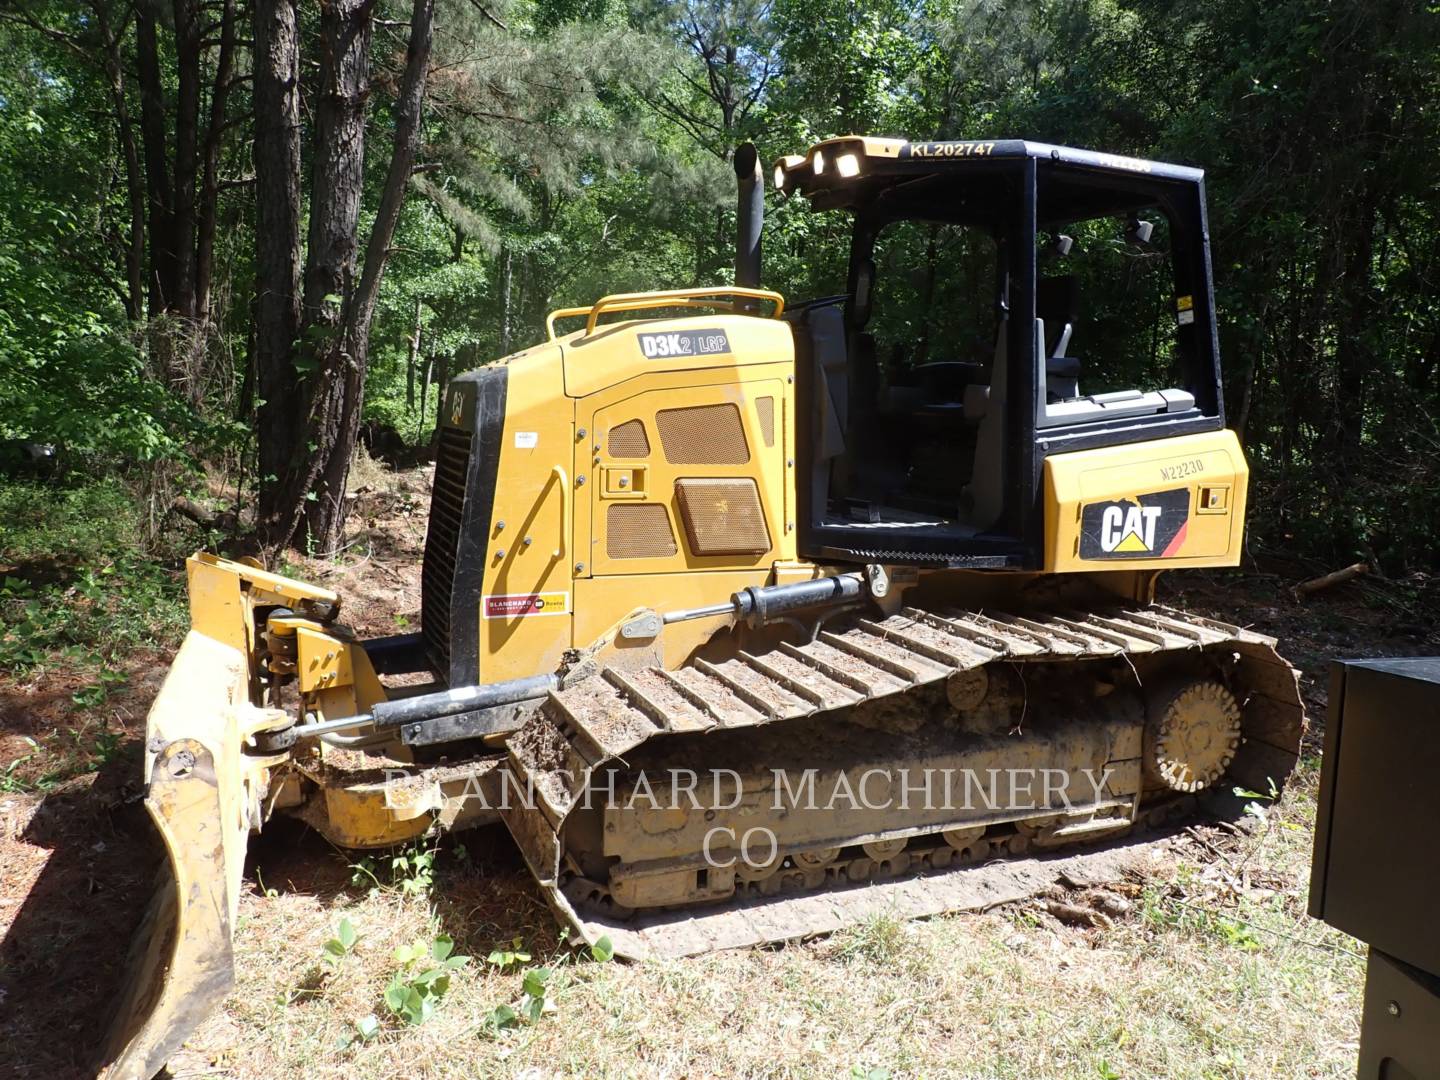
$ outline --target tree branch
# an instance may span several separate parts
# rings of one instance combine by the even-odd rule
[[[471,5],[484,16],[487,20],[500,29],[508,31],[509,27],[489,10],[480,0],[470,0]]]
[[[434,0],[414,0],[406,65],[396,103],[396,127],[391,160],[376,217],[367,246],[361,280],[347,314],[348,329],[353,333],[367,332],[409,179],[418,147],[426,78],[433,40]]]

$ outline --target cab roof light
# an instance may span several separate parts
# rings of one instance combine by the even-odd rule
[[[775,188],[782,193],[787,193],[790,182],[790,175],[795,169],[804,164],[806,160],[803,155],[784,155],[775,161],[773,176]]]

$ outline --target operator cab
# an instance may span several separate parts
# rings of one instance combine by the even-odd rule
[[[776,188],[805,196],[815,210],[844,210],[854,215],[845,293],[800,306],[791,315],[797,338],[797,442],[809,475],[800,477],[801,552],[810,557],[988,568],[1038,566],[1043,538],[1042,469],[1048,454],[1217,430],[1224,426],[1201,171],[1025,141],[915,143],[847,136],[776,163]]]

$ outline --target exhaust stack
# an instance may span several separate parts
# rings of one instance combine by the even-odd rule
[[[764,214],[764,189],[763,176],[756,147],[751,143],[744,143],[736,149],[733,161],[738,183],[737,226],[734,284],[738,287],[758,288],[760,284],[761,270],[761,236]]]

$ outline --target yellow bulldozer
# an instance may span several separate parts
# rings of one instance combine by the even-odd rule
[[[1160,571],[1237,565],[1242,551],[1248,468],[1224,417],[1202,172],[1174,165],[1018,140],[920,142],[850,135],[774,164],[777,196],[848,216],[849,253],[832,294],[796,306],[759,285],[764,183],[754,147],[740,150],[735,286],[617,295],[550,314],[548,340],[454,379],[442,400],[417,634],[361,642],[345,627],[342,597],[250,564],[198,553],[188,564],[192,626],[147,720],[147,806],[168,848],[169,872],[149,911],[108,1054],[112,1077],[151,1077],[233,984],[232,940],[248,836],[276,813],[296,814],[344,849],[386,848],[434,830],[503,821],[557,915],[591,942],[606,934],[622,957],[672,956],[822,933],[881,909],[916,916],[1012,900],[1116,840],[1223,803],[1234,789],[1282,785],[1296,761],[1305,720],[1295,673],[1265,636],[1153,602]]]

